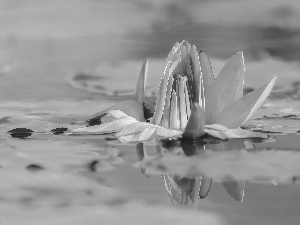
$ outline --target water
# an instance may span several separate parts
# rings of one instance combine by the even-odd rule
[[[36,1],[5,1],[1,3],[0,66],[0,178],[0,224],[184,224],[299,224],[299,182],[300,176],[299,157],[300,114],[299,93],[299,47],[298,2],[294,1],[253,2],[243,1],[182,2],[158,1],[147,2],[139,1],[85,1],[45,1],[44,5]],[[196,143],[184,142],[166,142],[154,144],[120,144],[110,135],[67,135],[54,133],[53,129],[82,127],[83,122],[92,115],[121,101],[133,98],[136,80],[143,60],[150,57],[149,76],[147,82],[147,95],[154,97],[166,56],[174,42],[186,39],[211,55],[214,74],[218,73],[228,58],[237,51],[243,50],[245,54],[246,71],[245,92],[258,87],[277,75],[276,87],[264,106],[244,127],[268,134],[270,138],[263,140],[250,139],[221,141],[206,139]],[[12,137],[8,131],[16,128],[26,128],[32,130],[26,138]],[[197,199],[201,177],[206,179],[209,192],[205,198]]]

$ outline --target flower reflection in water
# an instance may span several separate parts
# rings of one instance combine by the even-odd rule
[[[225,142],[210,138],[205,140],[197,141],[197,143],[190,141],[164,141],[156,146],[156,150],[148,148],[148,152],[152,155],[147,154],[146,149],[143,143],[139,143],[136,147],[138,157],[140,161],[136,166],[140,167],[143,174],[149,177],[149,174],[160,174],[165,187],[173,203],[177,205],[186,205],[190,203],[194,203],[199,199],[206,198],[209,193],[214,182],[221,183],[229,195],[237,201],[242,202],[244,197],[245,181],[254,182],[272,183],[274,184],[287,180],[291,181],[299,169],[297,162],[300,155],[283,151],[256,151],[255,143],[250,140],[235,139],[229,142]],[[291,157],[295,158],[294,162],[284,168],[285,163],[283,161],[280,166],[279,163],[282,159],[290,159]],[[268,142],[274,140],[265,140],[262,142]],[[277,172],[283,170],[281,173]],[[294,175],[289,177],[290,174]],[[290,170],[292,166],[293,170]]]

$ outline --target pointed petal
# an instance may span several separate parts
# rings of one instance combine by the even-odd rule
[[[108,113],[101,118],[101,123],[105,123],[113,121],[117,119],[119,119],[123,117],[127,117],[129,115],[127,115],[123,112],[119,110],[112,110],[108,112],[106,112]]]
[[[185,88],[185,84],[184,79],[183,77],[179,77],[179,94],[178,92],[179,99],[180,123],[180,129],[182,132],[185,128],[187,124],[188,119],[187,118],[187,111],[186,98],[184,90]]]
[[[185,85],[184,86],[184,92],[186,104],[187,117],[189,120],[189,118],[191,114],[191,108],[190,99],[187,86],[187,78],[185,78],[184,81]]]
[[[161,127],[157,127],[156,131],[158,136],[160,137],[167,138],[173,138],[181,136],[183,132],[178,130],[174,130]]]
[[[137,134],[144,131],[144,130],[152,128],[156,131],[158,136],[164,137],[166,138],[170,138],[174,137],[179,136],[183,133],[182,132],[177,130],[173,130],[161,127],[157,125],[150,124],[145,122],[137,122],[129,124],[126,126],[124,126],[124,128],[116,134],[116,137],[129,136],[127,135]]]
[[[183,138],[188,138],[195,139],[201,137],[205,134],[204,129],[205,123],[205,119],[204,112],[200,105],[196,103],[194,103],[191,111],[191,115],[188,121],[187,125],[183,134]]]
[[[105,110],[95,114],[92,117],[91,115],[91,119],[99,119],[103,117],[103,115],[112,110],[119,110],[126,114],[127,115],[132,117],[139,121],[145,121],[144,116],[143,104],[135,100],[128,100],[119,103]]]
[[[218,124],[213,124],[209,125],[205,125],[206,130],[207,129],[210,129],[219,131],[223,131],[224,132],[230,130],[228,128],[222,125]]]
[[[203,105],[202,100],[204,96],[203,95],[203,86],[201,70],[200,65],[198,54],[195,46],[193,45],[190,53],[192,68],[194,81],[195,87],[195,95],[193,99],[193,101],[199,103],[202,107]]]
[[[227,138],[227,136],[223,133],[225,132],[221,131],[210,129],[205,129],[205,133],[206,133],[216,138],[218,138],[222,140],[226,140]]]
[[[144,93],[146,83],[148,68],[148,60],[146,59],[143,64],[140,72],[136,88],[136,97],[135,95],[136,100],[142,103],[143,103]]]
[[[191,46],[189,42],[184,40],[183,42],[182,40],[182,44],[185,46],[186,50],[186,52],[188,55],[191,50]]]
[[[202,74],[203,78],[204,91],[206,94],[206,90],[207,92],[209,86],[214,82],[214,77],[210,60],[206,53],[202,51],[200,51],[199,56],[199,58],[201,69]]]
[[[243,181],[238,181],[231,179],[233,180],[230,180],[223,182],[223,185],[230,196],[236,200],[240,202],[244,201],[243,200],[244,194],[245,182]]]
[[[169,54],[166,60],[167,64],[172,58],[172,56],[173,58],[175,54],[178,53],[179,49],[179,45],[180,45],[177,41],[172,48],[172,49]]]
[[[185,46],[182,44],[180,44],[180,49],[181,65],[182,69],[181,73],[180,72],[178,73],[175,72],[176,74],[181,74],[185,73],[187,65],[187,52]]]
[[[157,128],[158,126],[144,122],[137,122],[129,124],[126,126],[120,131],[116,134],[116,137],[119,137],[128,135],[140,132],[148,128]]]
[[[156,129],[154,128],[146,128],[146,129],[140,132],[133,134],[119,137],[118,139],[122,142],[140,142],[150,140],[154,138],[155,138],[155,133]]]
[[[170,129],[174,129],[179,130],[180,128],[179,109],[178,111],[178,100],[177,95],[175,90],[174,92],[173,90],[171,99],[170,116]]]
[[[267,138],[268,136],[266,134],[255,132],[248,130],[246,130],[239,128],[235,129],[230,129],[223,134],[225,134],[227,138]]]
[[[135,118],[127,116],[120,119],[115,120],[107,123],[105,123],[98,125],[92,126],[90,127],[78,128],[72,131],[72,133],[81,134],[94,134],[113,133],[119,131],[127,125],[134,123],[138,122],[137,121]]]
[[[160,85],[160,87],[161,91],[158,94],[155,111],[153,118],[154,119],[150,122],[157,125],[160,124],[162,118],[164,107],[165,102],[166,94],[168,83],[168,81],[174,70],[177,66],[180,61],[180,58],[176,58],[178,59],[171,65],[172,64],[168,63],[165,70],[163,79]]]
[[[213,83],[209,87],[205,94],[205,100],[206,120],[207,124],[215,123],[215,120],[218,114],[228,105],[234,102],[234,101],[242,96],[243,89],[244,75],[245,70],[244,65],[243,52],[238,52],[232,57],[228,60],[226,64],[222,69],[220,73]]]
[[[206,197],[207,197],[208,194],[211,188],[212,180],[213,179],[203,176],[202,175],[200,189],[199,193],[200,199],[202,199]]]
[[[214,122],[225,126],[231,129],[239,127],[248,121],[257,111],[262,105],[271,92],[276,81],[277,77],[274,77],[269,84],[263,86],[244,96],[233,103],[225,107],[222,112],[220,112]]]
[[[161,122],[162,127],[168,128],[170,123],[170,109],[171,99],[172,87],[174,79],[172,76],[169,79],[168,83],[168,87],[167,88],[165,102],[164,109],[162,119],[162,124]]]

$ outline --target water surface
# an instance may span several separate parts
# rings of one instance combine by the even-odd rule
[[[104,1],[66,1],[47,1],[43,6],[37,1],[28,1],[25,5],[20,1],[0,1],[3,8],[0,25],[2,32],[0,36],[1,57],[0,72],[0,176],[2,180],[0,187],[0,224],[202,224],[299,224],[299,182],[300,177],[299,154],[300,117],[299,48],[298,5],[296,1],[265,3],[256,9],[257,2],[237,1],[188,2],[154,1],[115,1],[111,3]],[[125,99],[132,99],[136,81],[142,61],[150,57],[149,76],[147,82],[147,95],[155,99],[157,86],[167,54],[174,42],[186,39],[208,53],[211,57],[214,73],[218,73],[228,58],[237,51],[244,50],[246,67],[245,94],[277,75],[278,81],[271,95],[260,111],[246,124],[245,128],[268,134],[270,138],[263,140],[251,139],[220,141],[208,138],[197,142],[166,142],[135,144],[120,144],[110,135],[73,135],[59,134],[60,128],[72,129],[84,126],[84,121],[97,112]],[[28,128],[27,137],[13,136],[11,130],[17,128]],[[199,190],[200,180],[205,180],[210,188],[206,198]]]

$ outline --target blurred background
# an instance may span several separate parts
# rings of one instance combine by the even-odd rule
[[[214,71],[216,75],[228,58],[238,51],[244,51],[246,62],[246,86],[255,87],[265,83],[276,75],[280,77],[277,86],[288,85],[299,77],[298,71],[300,43],[300,3],[295,0],[282,1],[278,0],[210,0],[94,0],[0,0],[0,71],[1,75],[0,90],[0,99],[11,100],[86,97],[114,95],[130,94],[134,88],[142,61],[146,58],[150,59],[149,76],[147,86],[149,93],[154,93],[164,65],[164,61],[174,43],[186,40],[208,53],[211,57]]]
[[[300,0],[120,0],[0,0],[0,134],[0,179],[5,182],[0,182],[0,224],[100,224],[123,224],[132,219],[132,224],[187,224],[222,224],[273,224],[299,224],[299,185],[290,185],[298,180],[299,151],[300,47]],[[249,141],[240,140],[216,143],[216,152],[204,157],[210,170],[210,164],[221,165],[220,171],[227,174],[228,168],[235,172],[245,171],[247,184],[246,191],[246,200],[243,204],[231,198],[221,184],[214,180],[211,193],[194,207],[199,211],[186,211],[169,208],[170,202],[160,177],[145,178],[146,169],[142,168],[142,173],[132,165],[148,154],[130,145],[121,147],[96,136],[86,136],[52,135],[51,130],[62,127],[72,129],[84,126],[77,123],[84,120],[119,101],[132,97],[142,62],[149,57],[149,74],[146,87],[148,96],[155,94],[166,58],[174,43],[186,40],[206,52],[211,58],[214,73],[216,76],[228,58],[238,51],[244,51],[246,69],[245,86],[250,90],[265,84],[275,76],[279,76],[271,98],[280,101],[268,101],[260,112],[260,120],[253,120],[249,127],[258,127],[268,134],[273,134],[278,140],[271,138],[261,143],[257,140]],[[16,128],[27,128],[35,131],[33,136],[26,139],[10,138],[7,132]],[[256,173],[269,184],[248,183],[247,179]],[[276,180],[269,181],[268,175],[275,177],[281,175],[290,180],[277,186]],[[149,156],[156,154],[156,149],[148,150]],[[124,205],[130,199],[138,202]],[[182,160],[179,156],[178,164],[182,165]],[[147,199],[147,204],[139,202]],[[291,174],[295,175],[291,181]]]

